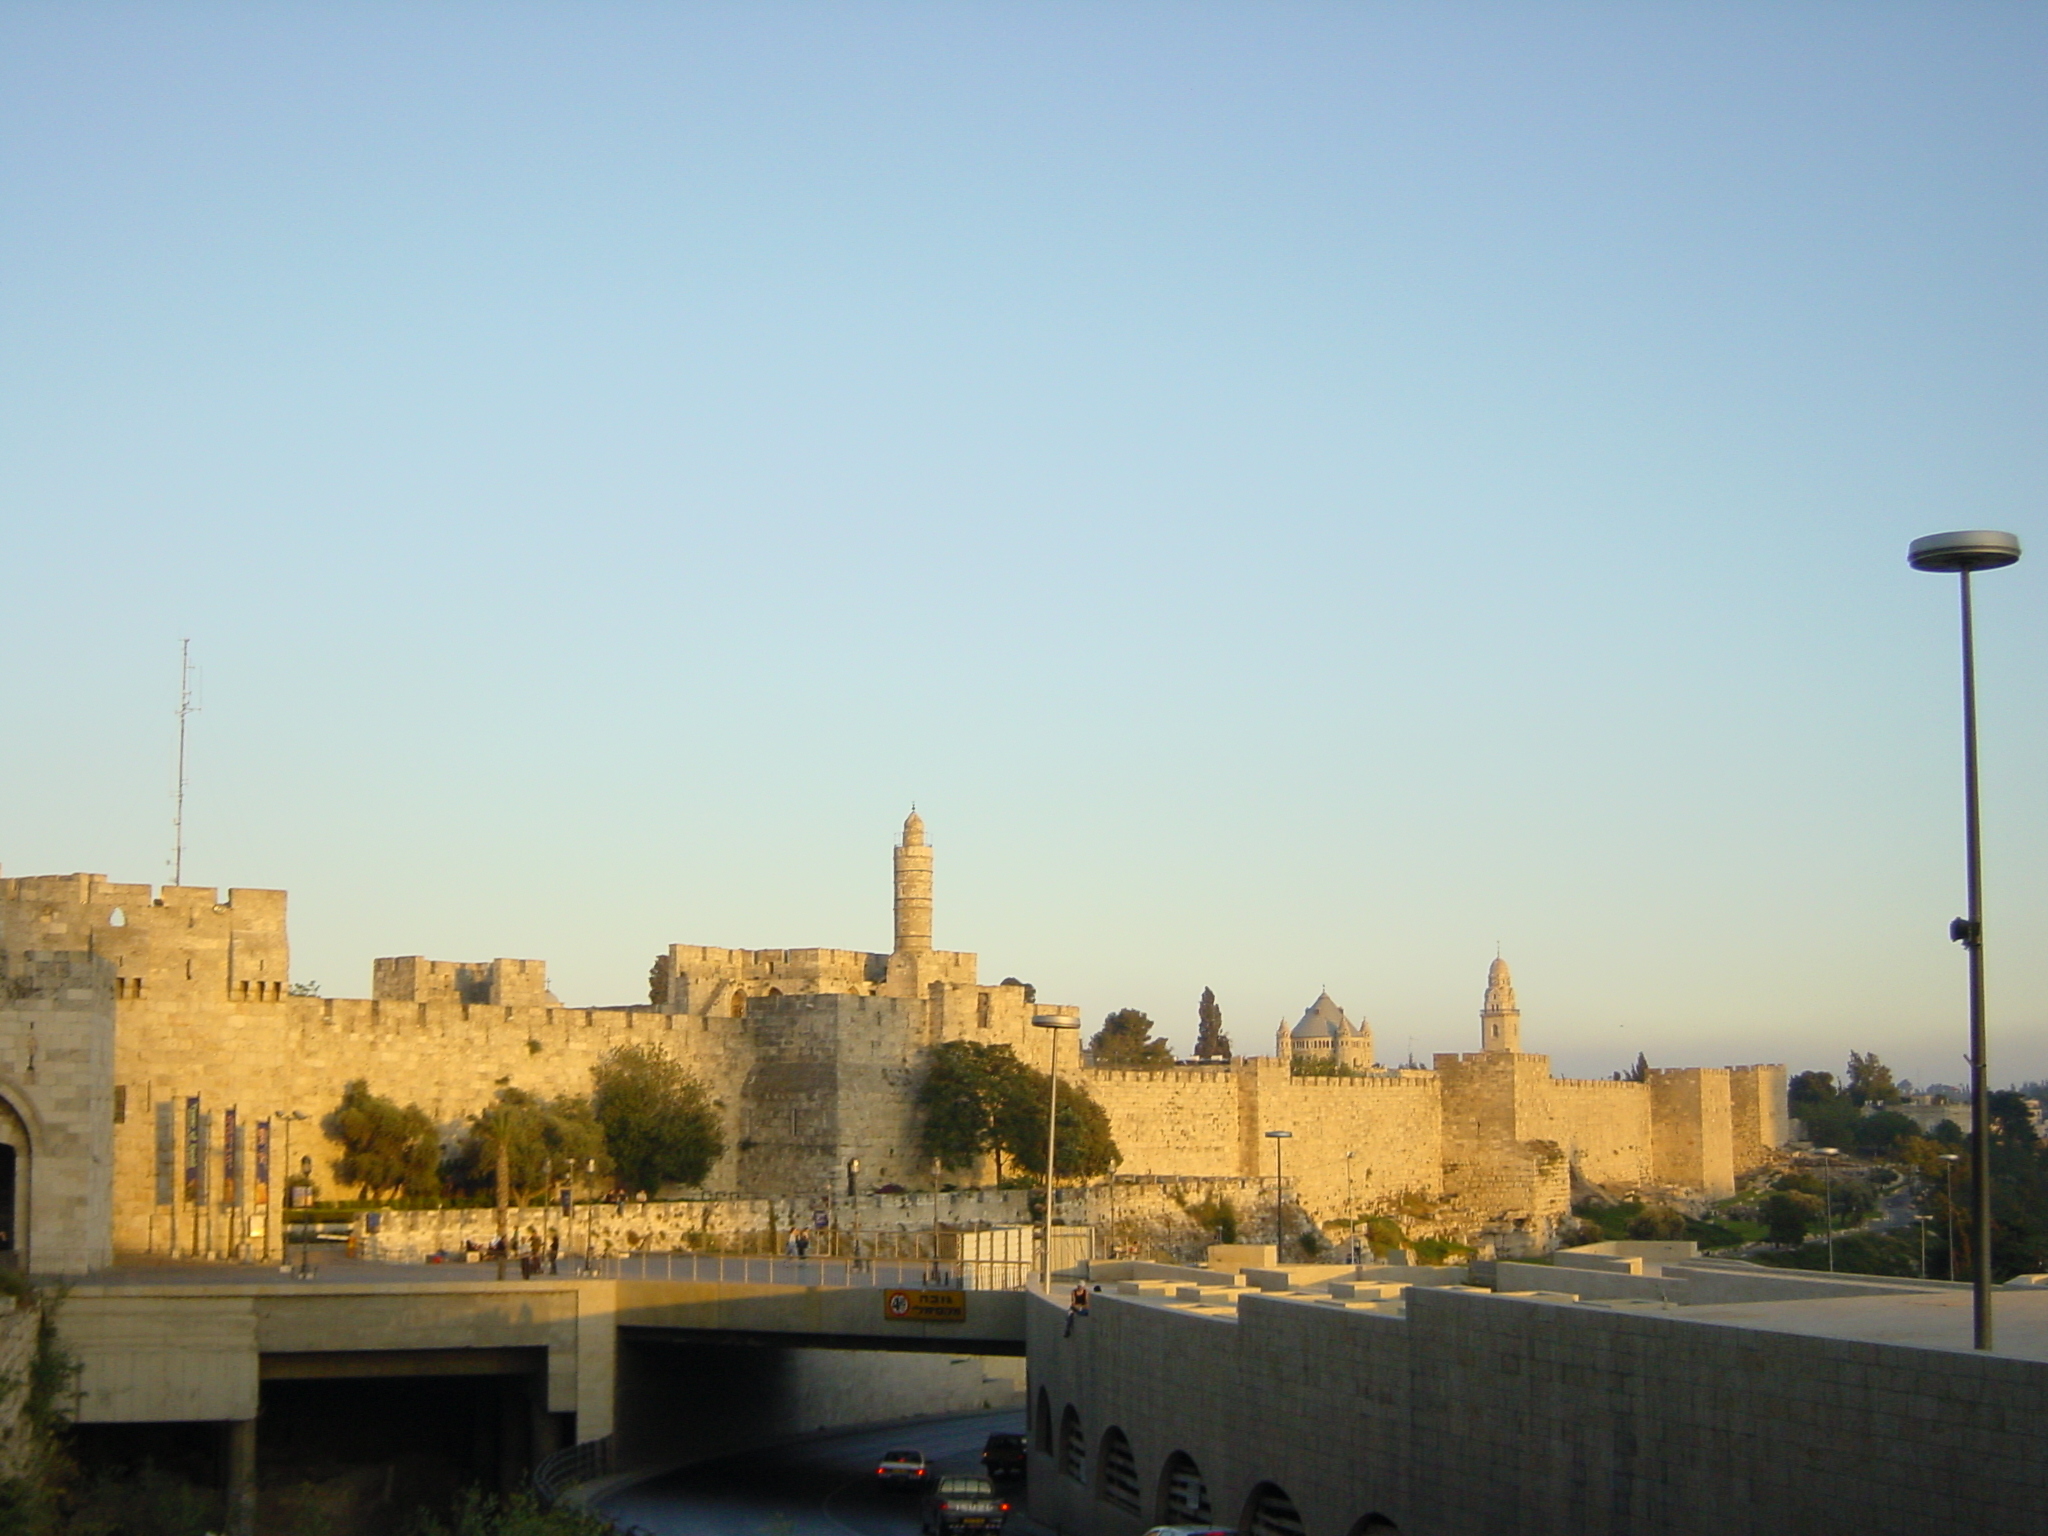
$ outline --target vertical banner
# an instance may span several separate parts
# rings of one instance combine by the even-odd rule
[[[184,1128],[185,1151],[184,1156],[185,1200],[188,1205],[196,1205],[203,1196],[203,1146],[200,1096],[194,1095],[185,1099]]]
[[[178,1159],[178,1130],[176,1120],[176,1100],[166,1099],[155,1104],[155,1203],[160,1206],[170,1206],[175,1202]]]
[[[268,1119],[257,1121],[254,1127],[254,1204],[267,1210],[270,1201],[270,1145],[271,1123]]]
[[[221,1200],[224,1205],[235,1208],[239,1203],[241,1165],[241,1151],[237,1107],[229,1106],[223,1113],[223,1175]]]

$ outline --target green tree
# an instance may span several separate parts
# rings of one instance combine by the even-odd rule
[[[551,1178],[580,1173],[595,1159],[602,1175],[611,1172],[603,1133],[586,1098],[566,1095],[546,1100],[517,1087],[500,1087],[493,1103],[471,1118],[469,1132],[442,1168],[448,1182],[470,1193],[489,1193],[494,1187],[499,1147],[506,1153],[511,1198],[514,1204],[526,1204],[546,1190]]]
[[[920,1148],[924,1157],[952,1170],[972,1166],[983,1154],[996,1154],[998,1183],[1002,1177],[1001,1160],[1006,1150],[998,1128],[1010,1099],[1028,1095],[1035,1077],[1042,1093],[1045,1077],[1030,1072],[1007,1045],[987,1045],[971,1041],[948,1041],[933,1049],[916,1100],[920,1126]]]
[[[1873,1053],[1859,1053],[1851,1051],[1848,1063],[1844,1091],[1849,1100],[1858,1107],[1896,1103],[1902,1097],[1894,1082],[1891,1070]]]
[[[1090,1059],[1095,1067],[1148,1070],[1174,1066],[1174,1055],[1168,1042],[1149,1038],[1155,1024],[1141,1011],[1126,1008],[1107,1015],[1101,1030],[1089,1042]]]
[[[395,1193],[419,1197],[439,1194],[441,1149],[437,1129],[428,1115],[415,1104],[401,1107],[394,1101],[372,1093],[365,1078],[347,1082],[340,1104],[323,1122],[323,1129],[345,1148],[335,1165],[336,1176],[344,1183],[361,1187],[365,1199],[374,1201]]]
[[[1224,1031],[1223,1013],[1211,988],[1205,987],[1198,1004],[1198,1032],[1194,1052],[1198,1059],[1229,1059],[1233,1054],[1230,1039]]]
[[[1687,1229],[1686,1219],[1682,1213],[1668,1206],[1651,1206],[1632,1219],[1627,1229],[1629,1238],[1637,1240],[1668,1241],[1682,1239]]]
[[[700,1185],[726,1147],[717,1116],[702,1085],[658,1045],[634,1044],[614,1048],[592,1068],[591,1113],[599,1126],[616,1174],[627,1188],[652,1192],[669,1182]]]
[[[1058,1094],[1056,1177],[1065,1178],[1101,1176],[1121,1158],[1106,1112],[1080,1084],[1063,1079]],[[1046,1075],[1026,1068],[1007,1088],[998,1109],[995,1130],[1000,1146],[1022,1172],[1041,1177],[1045,1172],[1046,1121],[1049,1081]]]
[[[1778,1189],[1769,1194],[1761,1204],[1760,1212],[1772,1242],[1784,1247],[1795,1247],[1804,1241],[1809,1230],[1820,1218],[1823,1206],[1818,1196],[1794,1190]]]
[[[1854,1144],[1859,1151],[1875,1155],[1893,1151],[1904,1139],[1916,1135],[1917,1127],[1910,1118],[1895,1111],[1880,1110],[1861,1119],[1854,1128]]]

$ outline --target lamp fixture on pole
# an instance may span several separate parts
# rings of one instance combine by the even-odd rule
[[[1047,1031],[1050,1046],[1049,1067],[1048,1131],[1045,1174],[1045,1195],[1041,1247],[1041,1284],[1043,1293],[1049,1296],[1052,1267],[1052,1250],[1053,1204],[1056,1150],[1057,1080],[1058,1043],[1061,1032],[1079,1032],[1080,1024],[1077,1009],[1048,1009],[1033,1015],[1033,1026]]]
[[[1985,1022],[1981,856],[1972,591],[1972,573],[2011,565],[2021,557],[2020,541],[2008,531],[1972,530],[1932,534],[1915,540],[1909,545],[1908,562],[1915,570],[1958,575],[1960,593],[1965,800],[1966,916],[1952,921],[1948,936],[1965,947],[1968,963],[1969,1019],[1972,1120],[1971,1132],[1974,1346],[1981,1351],[1993,1348],[1991,1221],[1987,1055]]]
[[[1284,1140],[1291,1138],[1293,1133],[1287,1130],[1268,1130],[1265,1135],[1274,1142],[1276,1166],[1275,1207],[1275,1263],[1284,1262],[1284,1216],[1283,1193],[1284,1189],[1282,1155]]]

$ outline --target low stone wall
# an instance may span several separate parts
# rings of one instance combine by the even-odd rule
[[[578,1206],[568,1217],[556,1206],[517,1207],[507,1212],[508,1231],[558,1236],[564,1253],[594,1252],[601,1257],[679,1251],[780,1253],[794,1225],[813,1235],[813,1256],[846,1253],[855,1230],[851,1205],[842,1199],[826,1209],[834,1225],[817,1229],[811,1201],[721,1198]],[[352,1241],[359,1256],[386,1262],[419,1263],[436,1253],[460,1254],[467,1243],[482,1247],[496,1240],[497,1212],[488,1206],[426,1210],[389,1210],[359,1213],[354,1219]],[[931,1194],[864,1195],[859,1199],[858,1226],[864,1249],[872,1255],[900,1250],[914,1258],[919,1234],[929,1234],[935,1215]],[[981,1229],[1029,1222],[1029,1195],[1021,1190],[967,1190],[937,1195],[937,1219],[942,1229]]]

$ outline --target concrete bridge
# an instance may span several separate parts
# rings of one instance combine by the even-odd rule
[[[443,1278],[447,1270],[355,1267],[351,1278],[309,1281],[223,1266],[101,1277],[74,1287],[58,1313],[59,1334],[81,1362],[74,1417],[87,1437],[109,1426],[211,1426],[222,1442],[234,1531],[254,1529],[259,1421],[289,1439],[291,1401],[317,1402],[321,1385],[405,1383],[415,1396],[431,1383],[476,1421],[474,1465],[508,1488],[542,1458],[569,1444],[604,1439],[622,1428],[626,1458],[800,1428],[836,1393],[848,1412],[904,1395],[906,1415],[936,1391],[948,1406],[980,1407],[992,1395],[1020,1400],[1025,1300],[1018,1292],[928,1292],[910,1288],[833,1288],[713,1281]],[[818,1351],[868,1353],[870,1363],[819,1367]],[[933,1358],[878,1371],[869,1352]],[[1010,1377],[989,1374],[991,1356],[1017,1359]]]

